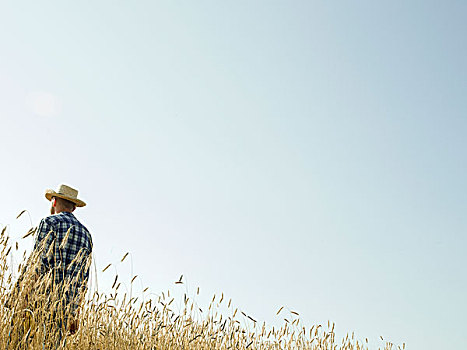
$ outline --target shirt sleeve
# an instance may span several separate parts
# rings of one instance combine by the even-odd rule
[[[37,237],[34,246],[34,252],[40,253],[40,257],[43,267],[50,267],[53,257],[53,252],[49,255],[48,253],[53,242],[55,237],[54,230],[53,226],[48,223],[46,219],[42,219],[38,227],[37,232]]]

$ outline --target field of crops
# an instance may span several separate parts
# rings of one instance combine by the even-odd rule
[[[342,339],[335,339],[334,324],[303,326],[296,312],[282,308],[276,311],[285,320],[281,328],[269,327],[237,308],[222,295],[213,297],[209,305],[201,306],[196,303],[194,296],[183,295],[182,300],[176,300],[168,291],[155,298],[131,296],[121,292],[121,284],[117,275],[111,287],[112,292],[107,295],[95,292],[84,300],[80,300],[81,307],[74,318],[66,317],[67,311],[63,309],[63,290],[51,290],[47,277],[37,277],[38,257],[33,254],[22,263],[17,271],[12,271],[7,259],[16,246],[11,244],[5,228],[1,231],[0,244],[0,279],[2,283],[0,295],[0,348],[5,349],[152,349],[345,349],[368,349],[367,340],[357,340],[352,333],[347,335]],[[381,349],[403,349],[406,345],[396,346],[386,341]],[[19,281],[12,277],[21,272]],[[30,229],[29,235],[34,234],[34,229]],[[176,283],[183,283],[182,279]]]

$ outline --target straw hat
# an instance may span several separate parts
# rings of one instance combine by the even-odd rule
[[[78,194],[78,190],[75,189],[69,186],[62,184],[61,184],[56,191],[49,189],[47,189],[45,193],[45,198],[46,196],[47,200],[51,201],[52,197],[58,197],[72,202],[76,204],[77,207],[83,207],[87,204],[81,200],[77,198]]]

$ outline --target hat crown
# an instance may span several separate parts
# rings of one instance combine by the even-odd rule
[[[75,189],[69,186],[62,184],[61,184],[57,190],[56,192],[65,196],[72,198],[77,198],[78,196],[78,190]]]

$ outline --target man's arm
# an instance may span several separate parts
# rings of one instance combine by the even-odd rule
[[[40,260],[41,268],[46,268],[50,267],[53,256],[53,252],[49,252],[55,237],[54,228],[52,225],[47,222],[47,218],[43,218],[40,223],[37,230],[37,234],[32,255],[33,254],[37,255],[35,258]]]
[[[37,234],[34,246],[34,250],[38,250],[39,249],[42,242],[43,242],[47,235],[52,230],[52,226],[48,224],[45,218],[41,220],[39,225],[37,229]]]

